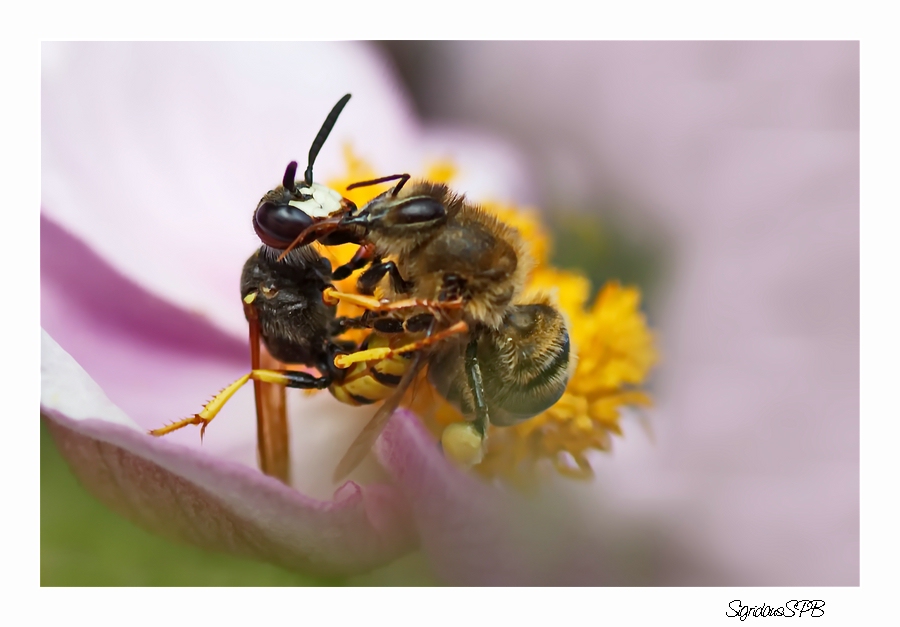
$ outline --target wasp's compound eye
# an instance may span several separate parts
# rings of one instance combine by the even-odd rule
[[[261,204],[254,213],[253,223],[255,231],[262,242],[268,246],[280,249],[287,248],[302,231],[311,226],[313,222],[312,218],[300,209],[291,205],[266,201]]]

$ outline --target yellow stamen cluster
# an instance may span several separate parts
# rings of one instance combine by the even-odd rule
[[[567,317],[576,361],[565,393],[555,405],[541,414],[518,425],[501,428],[491,427],[486,456],[475,469],[488,478],[499,477],[519,485],[532,479],[539,460],[546,459],[563,475],[581,478],[593,476],[585,453],[591,450],[608,450],[611,445],[610,433],[621,434],[619,423],[621,409],[626,406],[649,406],[651,398],[639,388],[657,359],[653,337],[641,312],[639,289],[611,282],[603,286],[593,303],[589,303],[591,288],[589,280],[581,273],[553,268],[548,260],[551,244],[536,212],[497,202],[485,202],[480,205],[520,231],[536,264],[525,286],[525,294],[548,293]],[[459,412],[436,393],[423,376],[403,402],[420,416],[439,438],[446,425],[464,421]],[[378,177],[366,163],[345,149],[349,176],[327,184],[342,193],[348,183]],[[429,168],[424,178],[448,184],[456,173],[452,165],[440,163]],[[384,189],[378,187],[357,189],[345,194],[360,206]],[[355,245],[329,248],[328,253],[336,263],[343,263],[354,254]],[[343,291],[354,291],[355,276],[337,286]],[[350,310],[338,314],[354,315]]]

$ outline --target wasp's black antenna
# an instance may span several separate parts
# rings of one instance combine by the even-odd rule
[[[288,165],[285,171],[282,183],[284,188],[292,193],[295,188],[295,178],[298,165],[296,161],[291,161]]]
[[[313,179],[313,165],[320,150],[330,133],[344,107],[352,96],[348,93],[339,100],[329,113],[324,122],[310,148],[308,160],[308,166],[305,172],[305,182],[307,186],[312,185]]]

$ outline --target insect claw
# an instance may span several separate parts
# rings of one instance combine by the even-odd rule
[[[188,418],[178,421],[173,421],[159,428],[148,431],[148,434],[157,437],[159,437],[178,430],[190,424],[201,424],[201,422],[206,422],[199,415],[195,414],[193,418]]]

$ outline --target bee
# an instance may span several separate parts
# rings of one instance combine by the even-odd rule
[[[409,367],[403,381],[355,441],[337,467],[336,478],[342,477],[360,462],[390,417],[418,370],[427,366],[429,379],[439,393],[458,408],[468,421],[450,427],[442,434],[442,445],[446,453],[468,465],[479,462],[483,454],[488,425],[509,426],[534,416],[550,407],[562,396],[571,373],[571,345],[565,318],[547,297],[524,298],[521,293],[532,262],[517,231],[442,184],[423,181],[406,186],[410,175],[404,174],[357,183],[347,188],[398,180],[397,184],[359,209],[317,221],[297,238],[338,236],[362,245],[350,263],[334,271],[335,279],[365,267],[356,284],[363,295],[381,287],[389,303],[421,303],[421,311],[414,315],[420,324],[432,320],[424,337],[400,349],[370,349],[335,357],[339,367],[391,358],[400,350],[417,352],[418,360]],[[401,323],[389,317],[381,322],[380,331],[387,332],[392,324],[398,331]],[[362,296],[330,295],[361,302]]]

